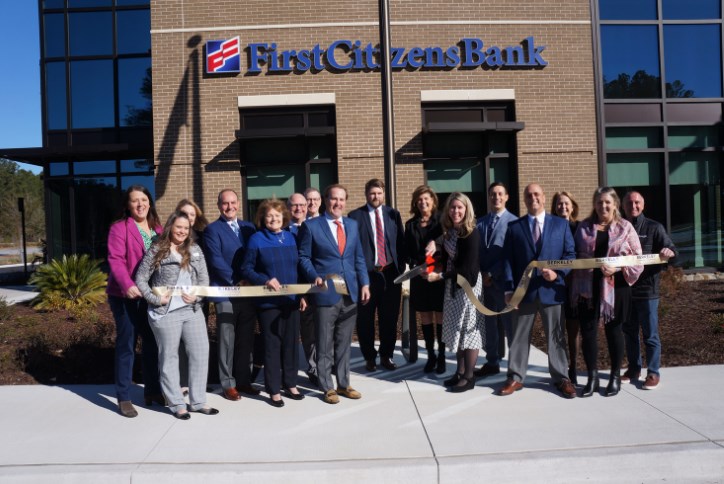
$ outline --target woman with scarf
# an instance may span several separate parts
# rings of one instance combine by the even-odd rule
[[[582,350],[588,373],[588,381],[582,392],[582,397],[590,397],[599,387],[597,362],[598,352],[597,336],[599,327],[604,326],[611,363],[610,379],[605,392],[606,396],[615,396],[620,390],[620,371],[624,350],[622,323],[629,313],[631,298],[631,287],[637,280],[643,269],[641,265],[617,268],[605,264],[600,269],[574,270],[570,304],[578,306],[582,339]],[[642,251],[638,236],[633,226],[620,215],[620,200],[614,189],[609,187],[600,187],[594,192],[593,201],[594,208],[590,216],[581,222],[574,237],[578,259],[640,255]]]

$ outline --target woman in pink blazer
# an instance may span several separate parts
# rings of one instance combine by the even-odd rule
[[[108,239],[108,261],[110,268],[107,290],[109,305],[116,323],[115,380],[119,411],[123,416],[131,418],[138,415],[130,400],[130,390],[135,352],[136,336],[140,335],[142,342],[142,361],[145,403],[148,407],[155,402],[161,405],[166,404],[160,389],[158,363],[158,349],[147,319],[147,308],[146,303],[134,281],[135,272],[146,251],[156,236],[162,230],[149,190],[142,185],[132,185],[125,191],[122,205],[123,216],[110,227]]]

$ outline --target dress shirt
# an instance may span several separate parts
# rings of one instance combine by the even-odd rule
[[[324,216],[327,222],[332,233],[334,239],[337,244],[339,244],[337,237],[337,227],[336,221],[339,221],[346,235],[346,229],[344,225],[343,218],[335,219],[330,216],[325,212]]]
[[[531,232],[532,236],[534,228],[534,223],[536,220],[539,225],[541,237],[542,238],[544,228],[545,212],[541,212],[539,215],[535,216],[528,214],[528,219],[529,225]]]
[[[375,264],[377,264],[379,259],[378,256],[378,252],[376,242],[376,220],[375,211],[379,212],[379,216],[382,227],[382,232],[384,235],[384,223],[383,219],[382,204],[376,209],[367,204],[368,211],[373,234],[375,238],[375,244],[373,244],[375,252]]]

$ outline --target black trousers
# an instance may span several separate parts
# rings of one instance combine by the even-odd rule
[[[401,285],[393,282],[399,274],[394,265],[390,266],[382,272],[373,271],[368,273],[370,281],[370,300],[367,305],[358,304],[357,331],[358,339],[363,356],[367,360],[375,359],[378,353],[375,347],[375,314],[378,319],[380,340],[379,353],[383,358],[393,358],[397,335],[397,330],[401,299]]]
[[[285,388],[292,388],[296,386],[298,367],[298,347],[299,321],[299,312],[296,304],[272,308],[259,308],[258,317],[264,342],[264,370],[265,388],[270,395],[280,393],[281,385]]]

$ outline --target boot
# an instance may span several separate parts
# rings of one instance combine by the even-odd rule
[[[616,369],[617,370],[612,370],[609,382],[606,389],[606,396],[614,396],[618,394],[620,390],[621,384],[620,374],[620,370]]]
[[[592,396],[594,392],[598,391],[600,384],[597,370],[593,370],[588,372],[588,380],[582,392],[581,397],[588,397]]]
[[[422,327],[423,336],[424,336],[425,345],[428,355],[427,361],[424,368],[424,373],[430,373],[434,371],[437,363],[434,347],[435,342],[434,333],[434,326],[431,324],[423,324]]]
[[[445,373],[446,369],[445,344],[439,343],[437,361],[437,365],[435,370],[436,374],[441,374]]]

